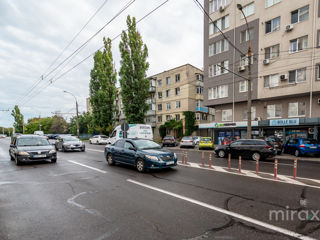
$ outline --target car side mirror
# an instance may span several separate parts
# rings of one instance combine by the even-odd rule
[[[129,151],[130,150],[136,151],[136,148],[134,147],[129,147]]]
[[[10,147],[15,147],[15,145],[14,144],[10,144]]]

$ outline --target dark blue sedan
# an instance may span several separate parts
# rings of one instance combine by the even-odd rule
[[[104,154],[109,165],[115,165],[116,163],[120,163],[135,166],[139,172],[143,172],[147,169],[158,169],[169,168],[177,165],[177,158],[176,154],[168,150],[164,149],[158,144],[150,140],[138,139],[121,139],[110,145],[106,145]]]

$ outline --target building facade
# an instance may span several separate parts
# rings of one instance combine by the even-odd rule
[[[216,143],[220,143],[226,137],[246,137],[247,118],[248,68],[249,60],[247,56],[249,42],[251,42],[253,56],[251,60],[252,66],[252,109],[252,137],[260,137],[274,135],[287,139],[292,137],[310,137],[319,139],[318,128],[320,124],[320,76],[319,65],[320,27],[320,7],[319,0],[250,0],[204,0],[205,10],[210,14],[210,19],[204,14],[204,86],[205,106],[215,108],[215,121],[209,124],[203,124],[198,127],[205,129],[207,134],[214,137]],[[237,4],[241,4],[248,23],[249,31],[242,13],[237,9]]]

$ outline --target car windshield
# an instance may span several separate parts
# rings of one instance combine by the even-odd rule
[[[103,135],[101,135],[101,138],[109,138],[107,136]]]
[[[148,140],[136,140],[135,143],[138,149],[142,149],[140,150],[147,149],[160,149],[161,147],[160,145],[152,141]]]
[[[64,137],[63,140],[66,141],[79,141],[79,139],[75,137],[69,136],[71,137]]]
[[[210,142],[211,140],[211,138],[201,138],[201,141],[206,142]]]
[[[43,138],[35,138],[32,137],[28,138],[19,138],[17,141],[17,146],[43,146],[50,145],[50,144],[47,139]]]
[[[163,138],[165,139],[175,139],[171,136],[167,136],[165,137]]]
[[[193,140],[193,138],[191,137],[183,137],[182,140]]]
[[[303,142],[305,144],[317,144],[318,142],[314,139],[304,139]]]

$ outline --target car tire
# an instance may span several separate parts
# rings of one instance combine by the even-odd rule
[[[56,163],[57,159],[51,159],[51,163]]]
[[[136,167],[137,171],[141,173],[145,172],[145,163],[143,159],[139,158],[140,159],[137,159],[136,163]]]
[[[62,145],[61,150],[61,152],[65,152],[66,151],[64,147]]]
[[[114,161],[111,153],[109,153],[106,158],[106,160],[108,164],[108,165],[113,166],[115,165],[115,161]]]
[[[294,153],[294,156],[299,157],[300,156],[300,152],[297,148]]]
[[[252,157],[252,158],[254,161],[259,160],[261,160],[261,154],[257,152],[254,152],[251,157]]]
[[[89,144],[92,144],[91,140],[89,140]]]
[[[10,160],[13,161],[15,160],[15,158],[11,156],[13,155],[10,154]]]
[[[85,152],[85,147],[84,147],[80,150],[83,152]]]
[[[224,158],[226,155],[226,154],[224,150],[220,150],[218,151],[218,155],[220,158]]]
[[[19,162],[17,155],[14,160],[15,160],[15,164],[18,166],[22,165],[21,164],[20,160]]]

